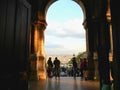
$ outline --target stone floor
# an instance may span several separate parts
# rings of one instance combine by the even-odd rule
[[[60,77],[60,79],[55,79],[54,77],[52,78],[47,78],[47,80],[32,81],[30,81],[29,88],[29,90],[100,90],[99,87],[99,81],[95,81],[94,79],[94,81],[86,80],[88,81],[84,80],[83,80],[79,77],[74,78],[72,77]]]

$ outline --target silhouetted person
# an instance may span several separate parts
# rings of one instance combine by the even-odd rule
[[[60,77],[60,59],[59,61],[57,57],[55,57],[55,59],[53,63],[54,64],[54,68],[55,78]]]
[[[50,56],[47,62],[48,68],[47,69],[48,77],[52,77],[53,75],[53,63],[51,59],[51,58]]]
[[[88,78],[88,63],[86,58],[82,59],[85,61],[83,61],[84,63],[84,69],[83,69],[85,80],[89,79]]]
[[[80,75],[82,79],[83,77],[83,73],[84,67],[84,63],[83,59],[80,58]]]
[[[73,69],[73,76],[76,77],[78,67],[77,64],[75,55],[72,59]]]
[[[47,62],[48,66],[48,67],[52,68],[53,66],[52,60],[50,56]]]

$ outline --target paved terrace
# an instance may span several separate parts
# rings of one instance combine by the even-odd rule
[[[30,83],[29,90],[100,90],[99,87],[99,81],[94,81],[86,80],[88,81],[83,80],[79,77],[74,78],[72,77],[60,77],[60,79],[55,79],[54,77],[52,78],[47,78],[47,80],[43,81],[44,80],[35,81],[31,81]]]

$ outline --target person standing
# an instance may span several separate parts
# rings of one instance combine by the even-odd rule
[[[60,78],[60,61],[56,56],[55,59],[53,63],[54,65],[54,69],[55,77],[57,80],[57,77]]]
[[[47,69],[48,77],[52,77],[53,75],[53,63],[51,58],[50,56],[47,62],[48,68]]]
[[[76,77],[78,67],[77,64],[75,55],[72,59],[73,69],[73,76]]]
[[[80,75],[82,79],[83,77],[83,73],[84,67],[84,63],[82,58],[80,58]]]
[[[82,59],[85,61],[83,61],[84,63],[84,67],[83,71],[85,80],[89,79],[88,78],[88,62],[86,58]]]

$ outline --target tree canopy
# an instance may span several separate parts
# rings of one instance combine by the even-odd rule
[[[80,60],[80,58],[84,58],[86,53],[86,51],[82,52],[79,52],[77,56],[76,55],[76,60],[78,64]],[[71,64],[72,64],[72,57],[68,63]]]

